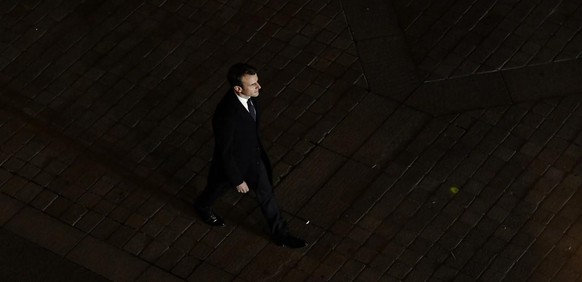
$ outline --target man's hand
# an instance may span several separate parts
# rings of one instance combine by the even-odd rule
[[[247,184],[243,180],[243,183],[237,186],[236,187],[237,192],[242,193],[247,193],[249,190],[249,188]]]

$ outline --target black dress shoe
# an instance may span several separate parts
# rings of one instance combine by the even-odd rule
[[[224,221],[219,217],[210,209],[203,209],[196,206],[195,205],[195,209],[198,214],[202,220],[204,222],[209,225],[219,227],[224,227],[225,225]]]
[[[276,237],[274,240],[275,243],[280,246],[294,249],[306,247],[308,244],[305,240],[295,237],[291,235],[285,235],[287,236]]]

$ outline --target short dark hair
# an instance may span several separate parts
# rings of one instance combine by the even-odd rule
[[[238,86],[242,86],[242,80],[241,80],[244,75],[255,75],[257,72],[256,68],[248,64],[244,63],[236,63],[229,68],[227,76],[228,82],[230,83],[231,87]]]

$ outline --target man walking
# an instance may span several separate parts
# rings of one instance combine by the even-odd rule
[[[274,196],[272,185],[272,171],[270,163],[259,137],[259,124],[260,114],[258,110],[256,98],[259,94],[260,86],[256,69],[248,64],[238,63],[230,67],[227,77],[231,87],[219,103],[215,111],[212,122],[215,139],[215,145],[213,157],[206,187],[195,202],[195,209],[204,222],[213,226],[225,226],[224,221],[211,210],[214,202],[227,191],[233,188],[240,193],[254,191],[261,210],[269,225],[272,237],[276,244],[291,248],[299,248],[304,247],[308,244],[303,240],[292,236],[289,232],[286,221],[283,217]]]

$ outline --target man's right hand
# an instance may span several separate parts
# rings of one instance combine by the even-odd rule
[[[243,183],[237,186],[236,187],[237,192],[242,193],[243,193],[243,194],[248,192],[249,190],[249,188],[247,184],[243,180]]]

